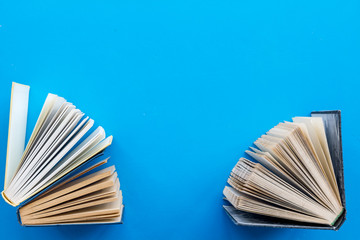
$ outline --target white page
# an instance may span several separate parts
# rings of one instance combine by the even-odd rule
[[[30,87],[25,85],[20,84],[13,82],[12,84],[11,101],[9,123],[8,143],[7,148],[6,167],[5,174],[5,178],[4,189],[6,189],[14,175],[19,164],[24,151],[27,119],[28,108],[29,92]]]
[[[35,186],[38,188],[34,189],[30,189],[32,190],[22,198],[21,198],[19,202],[22,202],[29,198],[33,196],[47,187],[73,170],[82,164],[93,156],[100,152],[110,145],[112,141],[112,136],[110,136],[105,139],[99,143],[94,146],[91,150],[87,151],[85,157],[84,155],[77,159],[71,162],[72,163],[70,167],[69,168],[69,164],[65,164],[51,174],[50,179],[49,181],[48,179],[49,175],[45,184],[45,185],[40,184],[38,185],[42,187]]]
[[[66,166],[77,158],[83,155],[92,148],[104,138],[105,134],[104,130],[99,126],[91,135],[87,137],[84,141],[61,160],[57,157],[55,161],[50,165],[46,167],[50,169],[48,169],[43,171],[36,177],[37,181],[33,181],[33,182],[26,187],[23,191],[18,193],[13,196],[13,200],[20,203],[19,199],[25,198],[22,196],[35,193],[45,185],[47,184],[49,180]],[[55,168],[52,167],[56,164]],[[41,182],[37,182],[40,180],[41,178]]]
[[[48,120],[52,110],[58,98],[56,95],[52,94],[48,94],[41,112],[36,124],[29,141],[23,154],[20,162],[18,166],[17,167],[16,172],[12,181],[8,184],[8,188],[12,188],[13,186],[20,174],[17,173],[21,172],[24,168],[26,168],[27,163],[28,164],[26,160],[29,153],[31,153],[32,148],[35,143],[34,141],[41,135],[41,130],[43,126]]]
[[[77,109],[72,109],[63,122],[55,130],[53,135],[42,144],[38,154],[32,159],[30,164],[21,175],[20,179],[19,177],[20,186],[15,186],[18,191],[27,186],[37,175],[42,168],[38,169],[39,166],[43,165],[47,162],[51,160],[48,156],[57,144],[53,142],[56,140],[58,141],[63,140],[64,137],[66,137],[69,132],[63,132],[63,134],[66,133],[63,137],[59,139],[59,133],[63,130],[65,126],[69,125],[70,120],[74,118],[80,119],[82,113]],[[72,124],[76,126],[77,122],[74,122]]]
[[[27,147],[22,157],[21,167],[19,166],[15,175],[8,187],[9,189],[13,189],[18,183],[19,177],[23,176],[23,172],[28,168],[28,166],[31,162],[31,160],[34,155],[39,147],[39,141],[43,138],[46,133],[46,131],[49,127],[53,116],[54,116],[58,109],[64,106],[64,99],[56,96],[57,95],[50,95],[49,93],[47,100],[45,101],[45,105],[49,102],[48,99],[53,99],[52,103],[44,113],[42,110],[43,120],[40,126],[35,126],[39,130],[33,132],[32,143],[29,142]],[[43,109],[46,107],[44,106]]]
[[[41,175],[36,176],[36,181],[40,180],[49,170],[59,162],[81,138],[81,137],[85,135],[88,130],[93,126],[94,122],[91,118],[74,137],[70,136],[69,135],[67,141],[71,140],[70,141],[54,158],[51,162],[51,163],[47,165],[47,167],[43,170],[43,174]],[[7,189],[5,193],[9,198],[13,198],[16,193],[16,189],[9,189],[11,188]]]

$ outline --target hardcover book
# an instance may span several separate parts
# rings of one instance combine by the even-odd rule
[[[223,205],[226,211],[235,224],[249,226],[327,229],[338,230],[345,220],[346,215],[344,185],[341,136],[341,118],[340,111],[321,111],[312,113],[310,117],[295,117],[292,122],[280,123],[254,142],[255,146],[246,151],[250,159],[241,158],[233,169],[228,180],[229,186],[225,186],[223,193],[230,205]]]
[[[94,121],[88,117],[72,104],[63,98],[53,94],[48,94],[32,133],[25,148],[26,129],[29,95],[29,86],[13,83],[12,85],[7,152],[6,161],[4,189],[2,195],[5,201],[13,206],[19,206],[17,211],[19,222],[25,226],[36,225],[89,224],[114,223],[121,223],[123,207],[119,180],[114,166],[104,167],[109,158],[101,158],[105,149],[112,144],[112,136],[106,137],[104,129],[100,126],[94,129]]]

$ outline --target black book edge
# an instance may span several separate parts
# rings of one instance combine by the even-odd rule
[[[342,226],[346,219],[345,191],[344,186],[343,158],[342,153],[341,121],[341,110],[333,110],[331,111],[317,111],[311,112],[311,116],[318,117],[322,117],[324,122],[325,130],[328,142],[330,153],[332,160],[342,202],[344,209],[335,222],[333,226],[322,225],[318,224],[305,223],[270,217],[246,212],[238,210],[232,206],[222,205],[227,214],[236,225],[265,227],[284,228],[318,229],[329,230],[337,230]]]

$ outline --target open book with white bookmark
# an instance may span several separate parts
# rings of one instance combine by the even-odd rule
[[[7,151],[4,189],[2,195],[6,202],[14,206],[21,205],[18,209],[18,217],[21,225],[47,225],[80,224],[121,223],[123,207],[119,180],[114,166],[103,168],[108,159],[99,159],[103,152],[112,142],[112,136],[106,137],[104,129],[100,126],[91,132],[94,121],[88,117],[73,105],[63,98],[53,94],[48,94],[45,102],[29,140],[24,151],[25,144],[29,91],[29,86],[13,83],[12,87]]]
[[[228,180],[230,186],[226,186],[223,193],[232,206],[224,206],[225,210],[231,216],[235,223],[241,225],[283,227],[330,229],[338,229],[345,220],[345,201],[343,177],[340,120],[340,111],[313,112],[313,117],[295,117],[292,122],[283,122],[274,127],[254,142],[255,147],[251,147],[245,152],[258,162],[257,163],[244,158],[240,159],[233,169]]]

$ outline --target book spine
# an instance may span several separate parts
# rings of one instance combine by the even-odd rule
[[[344,212],[344,207],[341,211],[331,224],[332,227]]]
[[[14,206],[18,206],[14,203],[6,196],[4,191],[2,191],[1,194],[3,198],[6,202],[12,206],[16,207]]]
[[[17,208],[16,212],[18,221],[19,222],[21,226],[27,226],[23,224],[21,220],[20,210],[19,212],[20,208],[21,207]]]

